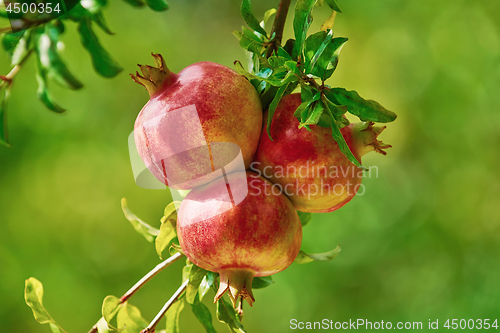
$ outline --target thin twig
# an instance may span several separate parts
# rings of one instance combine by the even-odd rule
[[[7,84],[7,86],[11,85],[13,81],[14,78],[20,70],[25,61],[27,60],[33,51],[33,49],[32,49],[28,51],[28,52],[18,64],[12,68],[12,70],[6,75],[0,75],[0,80],[4,81],[0,84],[0,87],[3,87],[4,84]]]
[[[11,32],[12,28],[10,27],[4,27],[0,28],[0,33]]]
[[[186,289],[190,279],[186,279],[184,282],[178,289],[170,299],[168,300],[160,311],[150,324],[149,324],[147,328],[141,331],[141,333],[154,333],[156,327],[168,310]]]
[[[283,32],[291,0],[281,0],[276,15],[271,33],[272,36],[275,32],[275,36],[269,46],[266,53],[266,57],[268,58],[272,56],[273,52],[278,50],[278,48],[281,44],[283,36]]]
[[[142,278],[131,288],[120,298],[120,304],[124,303],[129,299],[143,286],[156,275],[165,268],[169,266],[184,255],[178,252],[162,262],[156,266],[148,273]],[[97,327],[97,322],[91,329],[88,333],[94,333],[98,332]]]
[[[133,296],[137,290],[138,290],[159,272],[173,263],[179,259],[184,255],[178,252],[159,264],[152,270],[141,279],[120,298],[121,303],[123,303]]]

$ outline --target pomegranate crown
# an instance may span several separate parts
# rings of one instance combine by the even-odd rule
[[[155,66],[143,65],[138,64],[139,67],[142,73],[142,76],[137,70],[135,75],[130,73],[132,79],[137,83],[145,87],[151,97],[157,94],[162,88],[165,82],[169,81],[169,78],[172,78],[175,74],[170,71],[167,66],[164,59],[161,54],[157,54],[151,53],[153,57],[155,62]]]

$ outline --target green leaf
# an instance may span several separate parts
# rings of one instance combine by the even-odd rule
[[[274,114],[275,111],[280,101],[284,95],[288,87],[291,83],[289,83],[280,87],[277,92],[269,107],[268,112],[267,133],[272,142],[272,140],[273,140],[271,136],[271,126]]]
[[[355,165],[363,168],[359,161],[357,160],[351,151],[342,135],[331,110],[328,103],[325,103],[326,110],[330,116],[332,121],[331,125],[333,138],[334,138],[343,154]]]
[[[259,54],[263,44],[262,43],[255,34],[251,33],[252,34],[248,33],[249,29],[245,28],[243,28],[243,33],[244,34],[240,35],[239,43],[240,47],[241,47],[246,50],[254,53]]]
[[[153,10],[156,11],[164,11],[168,9],[169,7],[167,1],[163,0],[145,0],[146,4]]]
[[[110,323],[111,321],[116,315],[120,309],[121,309],[122,305],[119,298],[118,298],[114,296],[110,295],[106,297],[105,298],[102,305],[102,315],[104,319],[107,323]]]
[[[295,260],[295,263],[302,264],[308,263],[314,261],[328,261],[332,260],[340,253],[341,249],[340,245],[339,244],[336,248],[330,251],[324,253],[314,254],[308,254],[302,251],[299,251],[299,253]]]
[[[349,39],[341,37],[332,38],[333,34],[332,30],[328,31],[329,32],[321,31],[308,37],[305,43],[305,55],[306,73],[311,74],[323,80],[324,81],[331,76],[337,67],[340,51],[347,41]]]
[[[306,212],[297,211],[297,213],[300,219],[302,226],[303,227],[304,227],[312,221],[313,215],[312,213]]]
[[[234,62],[235,66],[235,69],[239,74],[244,76],[249,80],[253,79],[257,79],[260,81],[264,81],[274,86],[282,86],[283,84],[282,79],[277,78],[273,76],[265,77],[260,76],[250,73],[244,69],[240,61],[236,61]],[[260,73],[265,69],[262,69]]]
[[[125,333],[136,333],[141,331],[148,326],[148,322],[142,317],[140,310],[136,307],[132,305],[125,302],[122,306],[118,312],[117,317],[117,325],[120,332]]]
[[[36,76],[38,84],[38,88],[37,93],[38,97],[45,106],[50,110],[59,113],[65,112],[65,110],[53,101],[48,89],[47,77],[47,73],[40,62],[40,58],[38,56],[36,62]]]
[[[318,101],[321,97],[321,92],[315,89],[311,89],[303,88],[301,91],[301,100],[302,102],[296,110],[295,109],[294,115],[299,121],[300,122],[305,121],[307,115],[307,111],[314,102]]]
[[[246,333],[246,331],[239,321],[236,316],[235,311],[231,304],[225,301],[223,297],[217,301],[216,311],[217,319],[221,322],[227,324],[231,332],[240,331],[238,332]]]
[[[208,271],[193,264],[190,270],[189,275],[189,280],[186,291],[186,300],[189,304],[193,304],[199,289],[201,283]]]
[[[254,277],[252,281],[252,289],[260,289],[265,288],[269,286],[274,283],[274,282],[271,276],[267,276],[263,277]]]
[[[101,75],[108,78],[113,77],[120,73],[123,69],[101,45],[91,26],[91,22],[88,18],[84,18],[79,22],[78,29],[81,42],[85,49],[90,53],[95,71]]]
[[[262,20],[260,24],[264,30],[269,18],[277,12],[276,9],[272,8],[271,9],[267,10],[264,15],[263,22]]]
[[[342,12],[337,3],[336,4],[336,0],[324,0],[330,7],[333,10],[337,12],[343,13]]]
[[[252,11],[251,5],[251,1],[249,0],[243,0],[241,6],[241,14],[244,20],[248,25],[249,27],[267,37],[267,33],[264,28],[261,27],[259,22],[258,20],[254,15]]]
[[[324,91],[328,98],[334,102],[337,101],[339,105],[343,105],[347,106],[350,113],[357,116],[363,121],[369,121],[385,123],[394,121],[397,117],[395,113],[386,109],[377,102],[372,100],[366,100],[359,96],[359,94],[355,91],[349,91],[343,88],[331,88],[331,89]]]
[[[205,329],[207,333],[217,333],[217,332],[213,326],[212,321],[212,317],[208,308],[197,298],[195,298],[193,303],[191,305],[192,312]]]
[[[179,319],[181,311],[184,309],[184,297],[182,297],[175,302],[174,302],[168,310],[165,316],[166,316],[166,333],[178,333],[180,332],[179,325]]]
[[[145,5],[143,1],[141,0],[123,0],[126,2],[131,5],[135,7],[143,7]]]
[[[158,236],[155,241],[155,248],[159,257],[163,260],[162,254],[164,250],[170,247],[172,241],[177,237],[176,226],[177,216],[177,212],[175,208],[175,202],[172,202],[165,208],[164,215],[161,220],[161,224]]]
[[[319,121],[320,117],[323,113],[324,109],[323,104],[319,102],[313,104],[309,107],[307,109],[308,112],[306,117],[302,117],[302,120],[303,119],[299,125],[299,129],[306,126],[312,125],[316,125]]]
[[[102,11],[100,10],[92,15],[91,17],[92,21],[96,23],[103,31],[110,35],[114,35],[114,34],[109,27],[106,20],[105,19]]]
[[[14,33],[5,34],[2,39],[2,44],[4,49],[9,57],[11,61],[11,65],[14,66],[20,63],[21,60],[26,56],[29,51],[31,47],[31,29],[29,29]]]
[[[155,237],[160,235],[160,229],[155,228],[143,221],[133,213],[128,207],[126,198],[122,198],[121,203],[122,210],[127,220],[129,220],[132,225],[136,231],[144,237],[148,242],[153,242],[154,238]]]
[[[43,305],[43,294],[44,292],[42,283],[35,278],[31,277],[25,281],[25,290],[24,295],[26,304],[32,309],[35,320],[42,324],[49,324],[53,332],[65,332],[52,318],[45,309]]]
[[[10,147],[8,136],[7,117],[7,101],[10,95],[10,87],[7,87],[3,93],[3,97],[0,103],[0,143],[5,145],[8,147]]]
[[[213,272],[208,271],[207,273],[200,284],[198,291],[199,299],[201,301],[208,291],[213,284],[218,274]]]
[[[288,60],[292,60],[292,58],[290,54],[282,47],[279,47],[278,50],[278,57],[282,57]]]
[[[297,0],[295,8],[295,14],[293,24],[294,33],[295,37],[295,44],[292,53],[292,57],[295,59],[302,54],[305,40],[306,40],[307,32],[313,20],[312,15],[312,11],[315,5],[317,0]]]
[[[333,31],[331,30],[327,32],[325,31],[320,31],[308,37],[305,42],[304,49],[306,69],[306,73],[312,73],[312,70],[320,56],[322,55],[326,48],[331,42],[333,35]]]
[[[35,48],[38,58],[40,66],[41,65],[48,75],[52,79],[62,86],[69,89],[77,90],[83,87],[83,84],[71,74],[66,65],[61,58],[57,46],[60,34],[64,31],[62,23],[56,19],[55,23],[49,22],[44,25],[43,33],[41,29],[35,35]]]

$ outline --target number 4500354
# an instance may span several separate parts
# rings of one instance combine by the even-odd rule
[[[498,323],[496,318],[493,322],[490,322],[490,319],[476,319],[478,320],[471,319],[465,320],[467,319],[448,319],[444,325],[445,328],[452,329],[491,329],[489,328],[495,329],[499,329]]]
[[[40,14],[45,13],[49,14],[53,12],[60,13],[59,3],[56,3],[54,7],[52,3],[21,3],[23,4],[17,3],[9,3],[6,8],[6,12],[11,13],[31,13],[33,14],[38,13]]]

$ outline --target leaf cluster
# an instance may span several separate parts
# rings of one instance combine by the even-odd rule
[[[33,54],[35,56],[36,78],[38,85],[37,95],[40,101],[51,111],[61,113],[65,111],[63,107],[56,103],[50,93],[49,82],[52,81],[66,89],[79,90],[84,86],[71,72],[62,55],[63,43],[61,39],[65,31],[67,22],[75,23],[81,44],[88,53],[95,71],[100,75],[106,78],[111,78],[119,74],[123,69],[106,50],[100,42],[95,32],[96,25],[108,35],[113,34],[105,19],[103,10],[107,4],[107,0],[88,0],[84,2],[69,0],[63,3],[61,13],[42,14],[35,17],[30,13],[19,13],[7,12],[5,5],[0,6],[0,18],[6,18],[21,25],[13,31],[5,32],[0,35],[2,48],[8,56],[13,67],[12,78],[8,75],[0,76],[0,143],[9,146],[9,140],[7,126],[7,101],[11,91],[13,78],[27,59]],[[164,0],[124,0],[135,7],[147,6],[156,11],[162,11],[168,9],[168,3]]]
[[[239,39],[240,45],[249,55],[250,63],[247,71],[239,61],[235,62],[236,71],[246,77],[253,84],[260,96],[264,109],[267,109],[267,133],[272,141],[271,128],[275,111],[281,99],[300,87],[302,103],[293,115],[300,121],[298,127],[310,131],[313,125],[331,128],[333,137],[344,154],[357,166],[362,166],[350,150],[340,130],[350,124],[345,116],[347,112],[357,116],[361,121],[390,122],[396,120],[396,114],[386,109],[375,101],[363,99],[358,93],[340,88],[332,88],[324,83],[331,77],[338,65],[340,52],[346,43],[348,38],[334,36],[332,28],[333,20],[329,19],[323,26],[324,30],[308,35],[313,18],[312,14],[315,7],[326,2],[334,14],[341,11],[335,0],[296,0],[293,24],[294,38],[288,40],[284,46],[279,45],[268,57],[268,47],[275,47],[276,38],[282,39],[274,33],[270,36],[265,30],[265,25],[270,13],[274,14],[273,9],[265,13],[263,21],[259,23],[251,10],[250,0],[244,0],[240,12],[250,28],[243,27],[242,32],[234,33]]]

